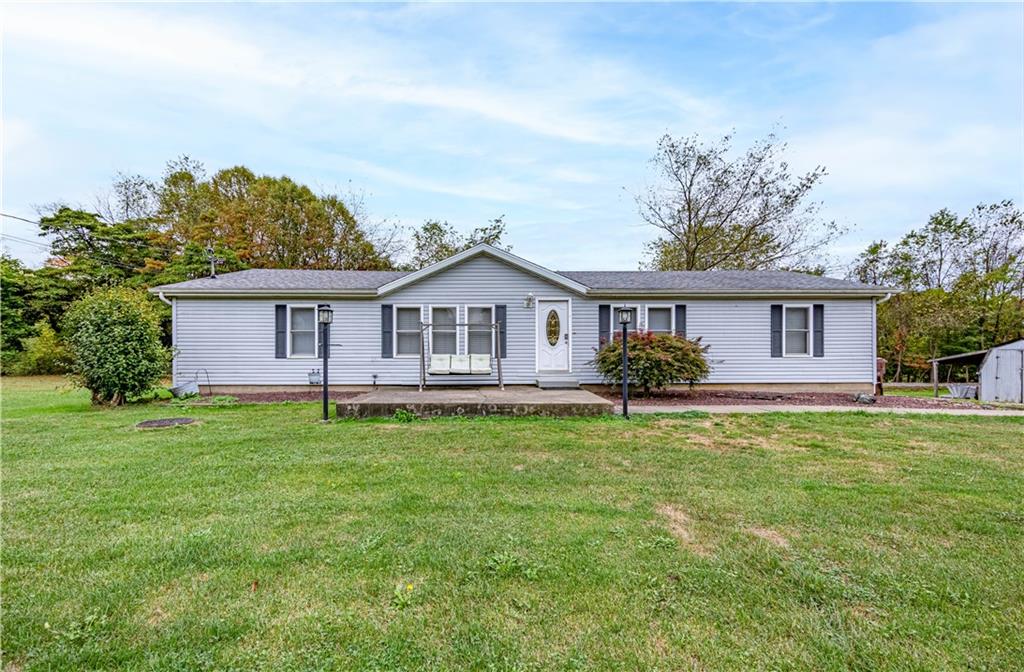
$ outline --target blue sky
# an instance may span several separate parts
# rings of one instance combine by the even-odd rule
[[[514,252],[554,269],[635,269],[654,231],[641,226],[632,197],[650,178],[648,162],[661,133],[718,135],[734,129],[742,145],[781,125],[797,172],[825,165],[830,174],[816,193],[826,215],[853,229],[831,252],[847,260],[872,239],[897,237],[943,206],[963,212],[979,202],[1008,198],[1024,202],[1024,10],[1020,4],[978,4],[332,5],[39,5],[3,6],[3,212],[34,218],[38,205],[59,200],[90,206],[118,171],[159,176],[167,159],[186,153],[213,170],[242,163],[263,174],[285,174],[323,190],[364,191],[371,216],[412,225],[437,217],[467,230],[503,213]],[[43,252],[5,239],[5,248],[33,264],[42,262]],[[32,226],[4,219],[5,233],[32,238]]]

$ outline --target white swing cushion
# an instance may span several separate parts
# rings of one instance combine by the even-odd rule
[[[470,368],[472,374],[491,374],[490,360],[490,356],[485,354],[472,354],[470,357]]]
[[[470,355],[452,355],[451,358],[450,374],[471,374],[470,359]]]
[[[447,355],[431,354],[428,373],[436,375],[443,374],[449,374],[451,366],[451,355]]]

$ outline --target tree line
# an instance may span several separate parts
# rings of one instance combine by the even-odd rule
[[[57,203],[42,209],[39,232],[50,244],[50,257],[40,269],[29,269],[8,255],[1,258],[4,370],[32,337],[43,362],[60,318],[74,301],[99,288],[118,286],[144,288],[208,275],[211,255],[222,272],[252,268],[388,270],[421,268],[481,242],[505,247],[506,224],[500,216],[464,234],[443,220],[427,220],[410,232],[390,221],[370,219],[361,194],[319,193],[289,178],[258,175],[242,165],[207,174],[202,165],[185,156],[169,162],[161,179],[121,174],[90,210]],[[828,175],[824,166],[796,175],[785,160],[786,144],[773,133],[736,152],[732,134],[710,142],[698,136],[662,136],[651,160],[652,183],[635,196],[639,216],[656,234],[647,244],[639,267],[657,270],[795,270],[819,274],[839,270],[827,251],[847,230],[824,217],[812,191]],[[1013,201],[979,205],[964,217],[942,208],[920,226],[895,241],[873,241],[846,270],[847,277],[900,290],[877,308],[879,353],[888,360],[890,380],[923,380],[929,375],[929,358],[986,347],[1024,335],[1024,218]]]
[[[287,177],[260,175],[241,165],[207,175],[204,166],[186,156],[169,162],[162,177],[155,180],[139,175],[118,175],[108,190],[89,209],[58,203],[43,207],[39,221],[40,236],[49,243],[49,257],[40,269],[31,269],[6,253],[1,259],[4,371],[11,370],[29,338],[43,338],[35,344],[53,343],[52,333],[71,304],[97,289],[116,286],[145,288],[209,275],[211,256],[219,273],[254,268],[350,269],[355,270],[414,270],[484,241],[502,247],[506,226],[501,216],[465,234],[443,220],[427,220],[407,236],[402,227],[386,220],[374,221],[368,216],[361,193],[319,193]],[[62,368],[57,362],[46,368]],[[39,371],[36,365],[21,367]]]

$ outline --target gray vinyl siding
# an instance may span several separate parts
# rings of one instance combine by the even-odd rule
[[[389,295],[368,300],[331,301],[334,311],[330,367],[332,384],[362,385],[377,384],[417,385],[420,361],[415,357],[381,357],[380,305],[420,305],[426,321],[430,305],[458,305],[460,323],[466,321],[466,305],[506,304],[508,353],[502,362],[506,384],[533,384],[536,379],[536,307],[524,308],[523,301],[529,292],[539,299],[565,298],[571,301],[572,374],[585,384],[602,382],[590,363],[598,340],[598,306],[603,303],[637,305],[686,303],[688,337],[702,336],[714,366],[710,382],[872,382],[873,370],[872,299],[794,301],[825,304],[825,358],[770,358],[769,305],[784,301],[691,299],[672,297],[649,301],[628,298],[588,299],[487,256],[478,256]],[[206,299],[178,297],[175,302],[174,336],[177,353],[174,368],[176,382],[191,379],[198,370],[204,384],[207,372],[214,385],[307,385],[307,372],[321,366],[318,358],[275,359],[274,342],[274,306],[278,304],[313,304],[326,302],[314,299]],[[488,376],[429,376],[428,384],[484,384],[497,382],[496,372]],[[466,334],[459,329],[459,352],[465,352]]]

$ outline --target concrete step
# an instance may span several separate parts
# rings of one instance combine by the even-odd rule
[[[540,389],[578,389],[580,386],[578,379],[572,376],[562,375],[546,375],[544,376],[538,376],[536,384]]]

